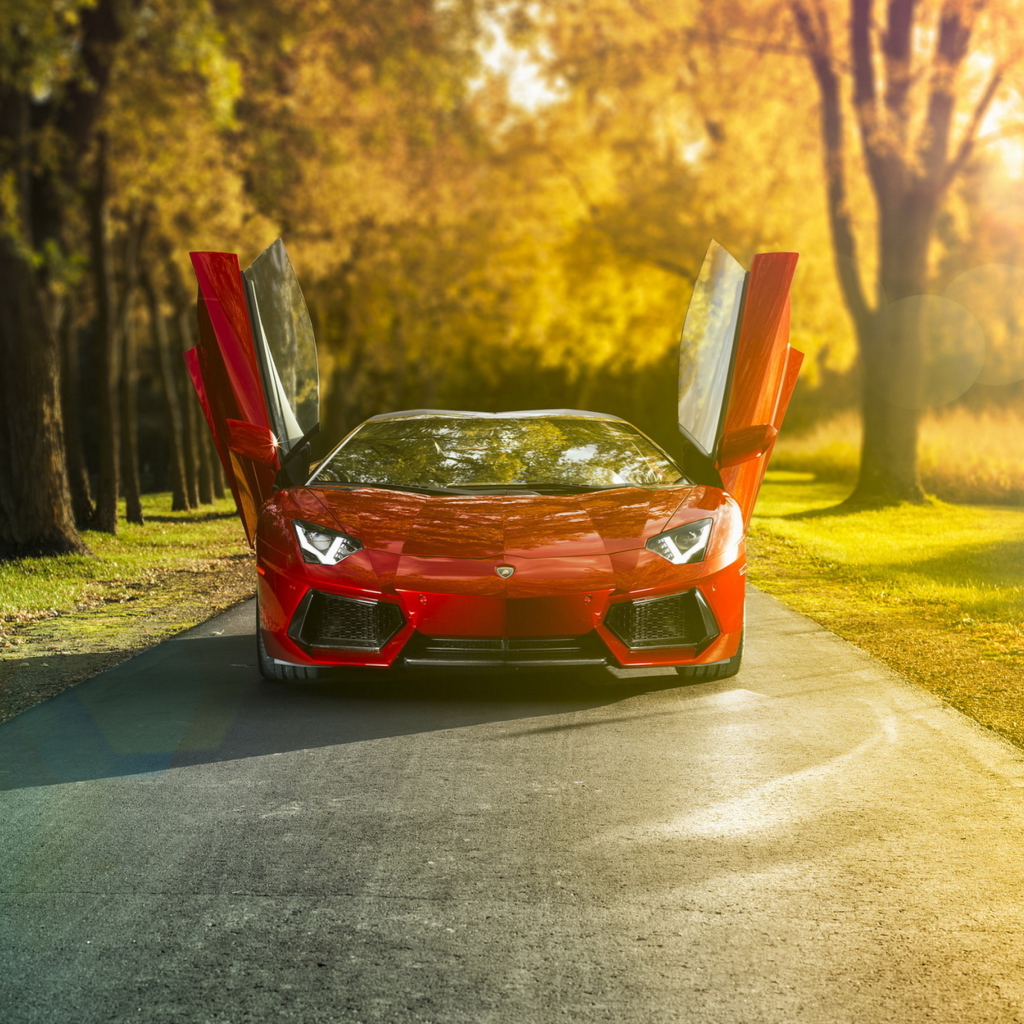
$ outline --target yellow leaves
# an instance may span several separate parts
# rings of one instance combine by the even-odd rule
[[[17,238],[22,226],[21,212],[19,208],[20,200],[16,171],[9,169],[0,174],[0,229],[6,237]]]
[[[59,85],[68,80],[76,71],[78,55],[76,45],[80,11],[94,5],[93,0],[0,0],[0,83],[13,85],[29,92],[36,102],[46,100]]]

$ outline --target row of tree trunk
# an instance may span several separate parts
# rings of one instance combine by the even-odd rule
[[[124,497],[126,520],[142,524],[139,424],[140,383],[146,382],[146,396],[159,395],[166,446],[166,470],[156,477],[170,486],[173,510],[189,510],[224,496],[224,476],[180,355],[194,344],[195,304],[177,269],[150,236],[146,215],[122,216],[120,230],[113,233],[109,222],[104,148],[101,140],[94,183],[87,196],[91,271],[80,292],[63,303],[55,328],[61,343],[61,401],[69,488],[76,527],[116,533],[120,498]],[[77,316],[75,297],[89,312],[84,318]],[[87,387],[82,366],[89,367]]]
[[[110,212],[106,138],[98,127],[115,53],[124,35],[126,14],[140,6],[136,0],[97,0],[79,11],[64,52],[76,54],[75,70],[44,96],[34,93],[40,41],[25,32],[9,36],[0,83],[0,169],[6,185],[0,204],[0,559],[88,552],[78,531],[84,527],[116,532],[122,493],[129,520],[142,521],[139,415],[150,425],[146,450],[159,471],[148,475],[172,490],[174,509],[187,509],[224,494],[223,478],[179,355],[190,344],[195,304],[159,237],[151,237],[145,210]],[[88,266],[88,274],[76,279],[75,265]]]

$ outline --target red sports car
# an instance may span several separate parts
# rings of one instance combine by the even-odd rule
[[[695,679],[719,679],[739,671],[744,628],[745,534],[772,447],[793,390],[802,355],[789,346],[789,288],[797,257],[788,253],[759,254],[748,273],[716,242],[709,248],[687,312],[680,350],[679,401],[682,457],[674,458],[629,423],[613,416],[571,409],[492,413],[417,409],[375,416],[352,431],[315,468],[310,466],[310,439],[319,428],[317,359],[310,319],[284,245],[278,240],[243,273],[233,254],[193,253],[199,285],[199,345],[185,356],[258,563],[258,667],[268,680],[312,679],[346,667],[435,666],[449,667],[670,666]]]

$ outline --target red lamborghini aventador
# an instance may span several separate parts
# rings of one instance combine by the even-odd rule
[[[789,288],[797,256],[786,252],[758,255],[747,273],[723,248],[712,242],[694,289],[681,340],[678,406],[682,456],[674,459],[635,427],[613,416],[570,409],[492,413],[417,409],[373,417],[352,431],[321,463],[311,468],[309,441],[319,428],[317,358],[309,315],[283,244],[278,240],[243,273],[234,254],[193,253],[199,285],[199,345],[185,356],[258,564],[258,666],[268,680],[311,679],[351,666],[671,666],[693,678],[714,679],[736,674],[742,654],[746,530],[770,453],[796,380],[802,354],[789,347]]]

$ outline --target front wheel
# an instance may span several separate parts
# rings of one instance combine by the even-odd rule
[[[309,680],[318,678],[320,672],[316,667],[284,664],[270,657],[266,650],[262,635],[258,597],[257,600],[256,627],[257,666],[261,675],[265,680],[273,682],[282,682],[298,680]]]
[[[676,673],[686,679],[693,682],[699,682],[712,681],[731,677],[737,675],[741,667],[744,639],[742,635],[736,655],[724,661],[705,665],[689,666],[676,666]]]

